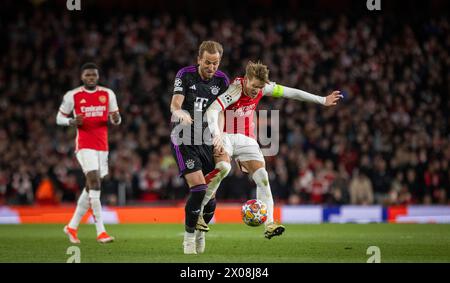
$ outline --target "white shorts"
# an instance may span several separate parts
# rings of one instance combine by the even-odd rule
[[[224,133],[224,137],[223,141],[224,145],[224,148],[229,155],[231,157],[237,161],[248,161],[253,160],[260,161],[265,163],[264,157],[261,150],[259,145],[255,139],[246,136],[242,134],[234,134]]]
[[[108,173],[108,151],[99,151],[91,149],[82,149],[78,151],[77,150],[76,155],[77,159],[80,164],[84,174],[86,174],[91,171],[98,170],[100,174],[100,179],[109,174]]]

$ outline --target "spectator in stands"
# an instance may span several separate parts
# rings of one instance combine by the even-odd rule
[[[350,198],[351,204],[360,205],[369,205],[373,204],[374,200],[373,186],[371,181],[364,173],[359,171],[359,169],[355,169],[353,172],[353,176],[350,182],[349,193],[350,191]]]

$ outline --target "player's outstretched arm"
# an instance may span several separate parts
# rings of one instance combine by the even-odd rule
[[[301,101],[311,102],[324,105],[325,106],[331,106],[336,105],[339,100],[343,97],[339,91],[334,91],[326,97],[315,95],[302,90],[288,87],[284,86],[271,82],[264,87],[263,91],[264,95],[273,97],[280,98],[280,97],[293,99]]]

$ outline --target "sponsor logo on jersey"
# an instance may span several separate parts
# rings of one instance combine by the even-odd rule
[[[233,107],[233,110],[235,110],[234,115],[237,116],[248,116],[252,114],[252,113],[256,108],[256,104],[252,104],[250,105],[237,107]]]
[[[207,98],[200,97],[196,97],[196,99],[194,103],[194,110],[197,111],[203,111],[204,108],[206,108],[207,103],[209,99]]]
[[[195,165],[195,164],[194,160],[190,159],[186,161],[186,167],[189,169],[193,169]]]
[[[99,100],[101,103],[105,103],[107,99],[106,96],[102,95],[100,97],[99,95]]]
[[[195,85],[193,85],[189,87],[190,89],[195,90],[196,90],[196,89]]]
[[[85,99],[81,99],[80,103],[82,104],[86,103],[86,100]]]
[[[211,92],[213,95],[218,95],[218,94],[220,90],[221,89],[217,86],[212,86],[211,88],[210,86]]]
[[[104,106],[90,106],[86,107],[84,106],[80,107],[81,112],[83,113],[85,117],[99,117],[103,116],[103,115],[106,110],[106,106],[102,105]]]

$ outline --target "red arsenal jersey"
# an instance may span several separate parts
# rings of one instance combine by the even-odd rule
[[[76,146],[76,151],[83,149],[92,149],[102,151],[108,151],[108,130],[107,126],[109,114],[110,113],[118,111],[116,96],[112,90],[104,87],[97,86],[96,89],[91,91],[81,87],[76,88],[66,93],[61,104],[59,111],[67,117],[72,111],[74,115],[84,115],[83,124],[77,127]]]
[[[234,98],[229,102],[238,100],[230,105],[225,101],[221,101],[219,97],[219,102],[222,106],[222,107],[226,106],[225,113],[225,119],[224,132],[229,133],[235,134],[239,133],[255,139],[255,134],[254,113],[261,98],[262,98],[263,94],[262,90],[260,90],[255,98],[251,98],[243,93],[244,85],[244,78],[237,77],[233,82],[233,84],[241,84],[242,90],[238,97]]]

